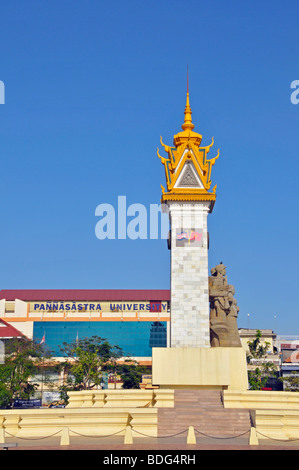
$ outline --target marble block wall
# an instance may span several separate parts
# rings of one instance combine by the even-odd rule
[[[209,305],[208,264],[208,241],[207,218],[209,211],[209,202],[168,202],[171,231],[171,324],[170,343],[171,347],[180,348],[184,347],[195,348],[210,347]],[[202,243],[188,243],[184,246],[177,246],[177,232],[186,231],[190,233],[191,228],[202,231]]]

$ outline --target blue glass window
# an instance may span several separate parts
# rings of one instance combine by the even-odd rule
[[[46,349],[51,351],[54,356],[61,356],[59,345],[62,347],[64,342],[69,343],[75,342],[77,337],[80,339],[88,337],[97,336],[107,340],[112,345],[116,345],[123,349],[125,355],[133,357],[148,357],[152,356],[152,347],[167,347],[167,322],[140,322],[136,321],[124,322],[119,321],[113,322],[104,322],[74,321],[60,322],[53,321],[49,322],[34,322],[33,339],[39,343],[45,334],[45,341]]]

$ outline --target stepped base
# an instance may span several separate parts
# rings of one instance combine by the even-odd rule
[[[175,390],[174,401],[174,408],[162,408],[158,410],[158,437],[174,435],[184,431],[190,426],[194,427],[197,437],[226,438],[235,438],[241,436],[249,435],[251,426],[249,410],[241,409],[224,409],[221,397],[221,392],[213,390],[199,390],[190,389],[186,390]]]

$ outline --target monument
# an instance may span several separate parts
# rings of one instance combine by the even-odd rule
[[[161,136],[160,141],[167,155],[163,157],[157,152],[165,171],[166,188],[161,184],[162,192],[161,202],[169,213],[170,225],[169,247],[171,251],[171,310],[170,343],[168,348],[153,348],[153,383],[165,387],[191,387],[235,388],[242,389],[247,388],[247,379],[246,356],[239,339],[236,322],[238,310],[234,296],[234,287],[227,284],[224,265],[216,266],[209,278],[208,263],[209,238],[207,221],[208,214],[212,213],[216,199],[216,185],[211,189],[211,171],[219,155],[219,149],[214,157],[209,159],[208,155],[214,143],[214,138],[208,146],[201,146],[202,136],[193,130],[192,114],[189,98],[189,87],[187,83],[187,94],[182,131],[175,135],[172,146],[164,145]]]
[[[226,267],[221,263],[211,270],[211,275],[209,279],[210,317],[211,345],[213,347],[242,347],[237,325],[237,318],[239,310],[236,299],[234,298],[235,290],[233,285],[229,285],[227,281]]]

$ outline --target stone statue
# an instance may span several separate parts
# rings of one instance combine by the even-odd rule
[[[212,347],[241,347],[241,343],[237,325],[237,318],[239,310],[236,299],[234,297],[235,291],[234,286],[227,284],[226,265],[225,267],[222,262],[211,270],[211,275],[209,278],[209,289],[210,311],[210,338]]]

